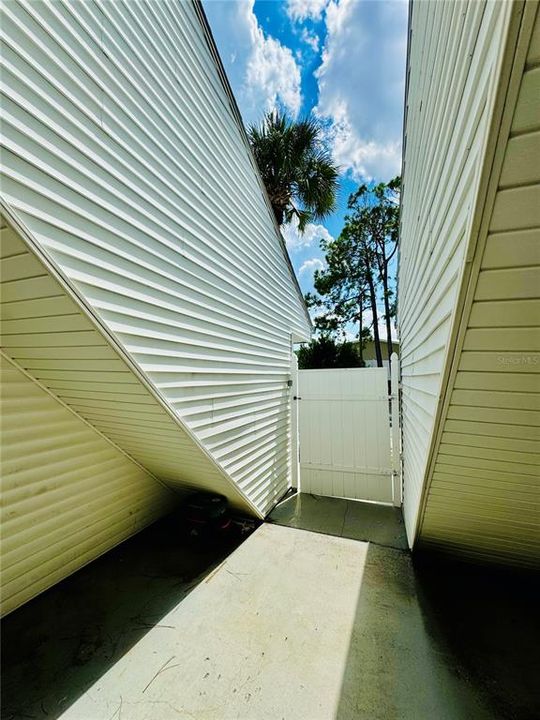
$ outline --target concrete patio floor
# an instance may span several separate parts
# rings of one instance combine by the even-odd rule
[[[531,579],[450,565],[415,568],[408,552],[381,543],[378,510],[371,519],[378,540],[368,542],[271,524],[262,525],[238,547],[195,549],[183,545],[172,522],[160,522],[4,619],[2,717],[6,720],[27,718],[62,718],[66,720],[173,720],[177,718],[208,720],[333,720],[531,720],[540,716],[540,701],[537,686],[538,595]],[[365,507],[349,512],[371,514]]]
[[[268,519],[272,523],[356,540],[367,541],[376,544],[403,550],[408,550],[406,534],[401,509],[386,505],[301,493],[290,496],[279,504],[271,513]]]

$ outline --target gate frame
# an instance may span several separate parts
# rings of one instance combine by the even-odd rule
[[[290,399],[291,455],[291,488],[301,492],[300,459],[299,424],[299,410],[298,403],[301,397],[298,397],[299,387],[299,376],[298,361],[296,353],[292,350],[291,357],[291,376]]]
[[[386,403],[386,434],[389,450],[386,475],[389,483],[388,499],[378,500],[356,497],[359,502],[371,502],[389,506],[400,507],[402,503],[401,480],[400,422],[399,399],[399,385],[397,379],[399,375],[399,361],[397,356],[394,352],[391,357],[391,369],[386,366],[382,368],[366,368],[366,370],[376,370],[385,371],[385,390],[378,398]],[[308,468],[302,468],[302,438],[300,438],[300,409],[296,402],[302,399],[295,394],[300,388],[301,380],[297,362],[291,361],[291,391],[291,403],[291,451],[293,488],[295,478],[298,477],[298,491],[303,492],[303,470]],[[365,368],[327,368],[328,372],[343,370],[353,370],[361,372]],[[379,474],[378,469],[366,467],[367,474]],[[312,463],[307,463],[315,469],[324,470],[325,466],[318,467]],[[346,471],[341,466],[335,465],[335,471]],[[325,372],[324,368],[314,368],[313,372]],[[341,497],[338,495],[328,495],[332,497]],[[309,369],[304,371],[310,373]]]
[[[390,393],[389,397],[391,405],[391,440],[392,450],[391,454],[392,462],[393,488],[393,505],[400,508],[402,504],[402,483],[401,460],[401,438],[400,415],[400,394],[399,371],[399,359],[397,353],[392,353],[390,360],[391,367],[390,374]]]
[[[390,393],[388,397],[390,402],[392,481],[392,503],[394,507],[401,507],[403,502],[402,459],[401,445],[400,386],[400,371],[398,355],[394,351],[390,358]],[[291,488],[300,492],[302,491],[301,482],[299,420],[299,408],[298,403],[301,399],[299,395],[299,375],[298,360],[295,352],[291,352],[291,392],[290,396],[291,404],[290,424],[291,430]]]

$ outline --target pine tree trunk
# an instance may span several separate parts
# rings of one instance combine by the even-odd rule
[[[364,366],[363,355],[363,338],[362,340],[363,334],[363,301],[360,295],[359,304],[359,356],[360,366],[362,367]]]
[[[382,274],[383,288],[385,312],[385,318],[387,334],[387,344],[388,358],[389,366],[391,366],[391,356],[393,351],[393,347],[391,333],[391,328],[390,307],[388,293],[388,277],[387,273],[386,268]]]
[[[371,272],[367,272],[367,277],[369,288],[370,300],[373,318],[373,328],[377,367],[383,367],[382,357],[378,325],[378,314],[377,309],[375,288]]]

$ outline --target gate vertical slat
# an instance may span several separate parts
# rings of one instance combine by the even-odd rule
[[[393,503],[393,468],[391,454],[390,421],[388,402],[388,377],[386,368],[354,368],[327,370],[299,370],[299,390],[302,398],[299,409],[301,488],[303,492],[388,503]]]

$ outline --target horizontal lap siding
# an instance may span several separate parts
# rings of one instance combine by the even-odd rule
[[[234,485],[197,446],[178,423],[140,381],[91,322],[12,229],[7,224],[0,230],[0,294],[1,344],[4,351],[24,369],[89,423],[157,477],[181,492],[192,487],[224,493],[233,505],[244,510],[252,510]]]
[[[470,315],[428,496],[420,538],[423,546],[444,549],[476,559],[538,567],[540,559],[540,195],[540,20],[538,14],[504,157],[495,203]],[[528,109],[536,107],[534,116]]]
[[[470,225],[488,128],[495,76],[494,72],[500,51],[507,14],[502,3],[468,2],[414,2],[412,8],[407,104],[399,272],[398,312],[402,382],[404,512],[410,544],[414,539],[422,491],[425,481],[429,449],[434,431],[434,420],[439,400],[442,376],[470,231]]]
[[[290,477],[289,444],[289,410],[290,334],[305,336],[309,333],[306,315],[247,149],[193,5],[189,3],[10,3],[5,8],[4,30],[8,38],[4,54],[6,89],[3,193],[36,238],[80,292],[170,406],[263,514],[286,488]]]
[[[174,495],[10,362],[1,357],[2,401],[2,509],[1,514],[2,614],[9,612],[147,525],[173,506]]]

